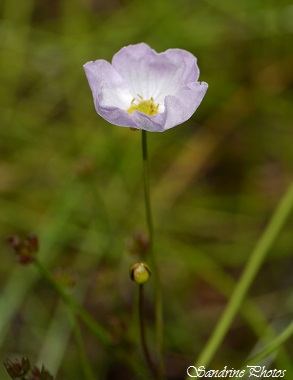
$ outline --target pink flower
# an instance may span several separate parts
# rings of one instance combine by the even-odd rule
[[[119,126],[145,130],[153,132],[162,132],[184,122],[190,118],[199,106],[208,88],[207,83],[198,81],[199,71],[196,58],[190,53],[181,49],[170,49],[161,53],[156,52],[145,43],[135,44],[123,48],[115,54],[112,60],[112,64],[104,60],[100,60],[88,62],[83,66],[92,92],[96,110],[99,115],[112,124]]]

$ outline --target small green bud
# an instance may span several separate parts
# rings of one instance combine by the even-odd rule
[[[141,262],[140,263],[136,263],[131,265],[129,269],[130,278],[135,282],[139,284],[142,284],[149,280],[151,273],[149,266],[145,263]]]

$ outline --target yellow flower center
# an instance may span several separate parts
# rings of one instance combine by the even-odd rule
[[[130,114],[131,114],[135,111],[139,111],[144,113],[150,116],[152,116],[159,113],[158,112],[159,104],[155,104],[154,101],[154,99],[152,97],[148,100],[144,100],[142,96],[138,94],[137,95],[139,99],[139,103],[136,102],[138,101],[134,98],[131,102],[131,107],[126,111]]]

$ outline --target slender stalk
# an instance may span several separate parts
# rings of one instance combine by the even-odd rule
[[[148,365],[155,377],[156,379],[157,375],[157,372],[152,361],[147,345],[146,341],[145,328],[144,307],[144,286],[143,284],[139,284],[139,320],[140,328],[141,342],[143,351],[146,361]]]
[[[255,247],[240,279],[234,290],[227,306],[222,315],[213,333],[204,349],[195,364],[195,366],[203,365],[207,366],[210,362],[221,343],[241,305],[246,294],[268,252],[289,215],[293,207],[293,181],[287,191],[283,196],[273,215],[268,225],[259,239]]]
[[[159,272],[157,267],[156,258],[153,251],[153,225],[151,208],[150,195],[149,170],[148,154],[147,143],[147,132],[144,130],[142,130],[142,146],[143,168],[144,190],[145,206],[146,218],[148,230],[150,244],[149,245],[149,254],[151,262],[151,267],[154,279],[155,303],[156,331],[157,348],[158,358],[158,379],[164,379],[163,345],[163,321],[162,300],[160,283]]]
[[[150,183],[148,155],[147,138],[147,132],[144,130],[142,130],[142,146],[143,166],[144,188],[145,210],[146,214],[146,218],[149,236],[150,244],[149,254],[150,254],[152,260],[154,260],[153,255],[153,226],[151,206],[150,199]]]

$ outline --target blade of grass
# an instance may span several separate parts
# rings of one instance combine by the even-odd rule
[[[261,236],[254,249],[242,275],[236,287],[224,312],[207,344],[196,362],[195,366],[202,365],[207,366],[210,362],[225,336],[233,320],[239,309],[248,290],[273,243],[288,217],[293,207],[293,183],[291,183],[287,191],[283,196],[272,217],[267,227]]]
[[[185,258],[188,265],[188,269],[208,283],[226,297],[229,298],[232,289],[234,289],[236,285],[236,281],[217,264],[214,260],[207,255],[197,250],[195,253],[193,248],[182,246],[180,247],[184,252]],[[265,333],[265,338],[271,340],[276,337],[276,333],[267,321],[261,310],[252,299],[246,298],[240,308],[240,312],[247,323],[259,339],[263,339]],[[281,356],[276,359],[280,366],[283,366],[285,362],[289,362],[290,358],[284,348],[280,351]],[[206,274],[208,270],[209,275]]]
[[[280,335],[279,335],[267,345],[259,352],[255,355],[247,360],[246,364],[249,365],[258,364],[261,360],[265,358],[275,351],[279,349],[293,334],[293,320],[283,331]]]

